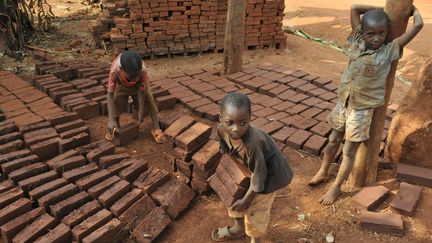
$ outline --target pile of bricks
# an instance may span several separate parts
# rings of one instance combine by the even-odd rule
[[[155,55],[168,55],[194,52],[211,51],[223,51],[227,9],[227,1],[223,0],[190,1],[186,0],[140,0],[126,1],[106,0],[103,11],[98,20],[90,23],[89,28],[96,43],[101,39],[107,39],[109,34],[116,52],[128,49],[135,49],[144,56]],[[284,0],[248,0],[247,4],[245,26],[245,46],[249,48],[259,48],[274,47],[279,48],[285,46],[285,36],[281,29],[284,9]],[[125,12],[129,13],[127,17],[123,17]]]

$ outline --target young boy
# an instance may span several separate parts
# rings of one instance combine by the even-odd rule
[[[221,153],[228,153],[234,160],[248,168],[251,172],[251,180],[249,189],[243,198],[235,202],[228,210],[229,216],[235,220],[234,226],[221,228],[217,229],[212,232],[212,238],[216,241],[221,241],[243,237],[245,233],[252,238],[252,242],[260,242],[260,238],[266,234],[267,228],[270,218],[270,210],[277,190],[286,186],[290,183],[293,175],[286,158],[282,154],[273,140],[268,134],[249,124],[251,117],[251,106],[250,101],[246,95],[234,92],[226,95],[220,104],[220,122],[218,129]]]
[[[389,20],[382,8],[362,5],[353,5],[351,9],[351,25],[353,31],[348,39],[350,46],[348,54],[349,62],[343,74],[341,82],[338,88],[338,94],[339,100],[335,107],[328,117],[328,121],[333,129],[329,139],[329,143],[326,148],[321,168],[309,183],[310,186],[315,186],[327,180],[330,165],[333,161],[341,143],[344,138],[343,157],[341,165],[335,181],[325,195],[318,201],[325,205],[332,204],[341,193],[341,186],[351,171],[359,144],[369,139],[369,130],[374,108],[384,105],[384,100],[387,76],[392,62],[402,57],[402,48],[412,40],[421,29],[423,25],[422,17],[414,6],[412,13],[414,21],[413,26],[408,31],[389,43],[385,43],[389,27]],[[364,14],[361,20],[360,14]]]
[[[153,123],[153,129],[151,133],[157,143],[163,143],[164,139],[164,134],[159,126],[158,111],[156,104],[151,92],[146,67],[140,56],[135,51],[126,51],[121,54],[113,61],[110,69],[107,96],[107,102],[109,117],[108,128],[109,132],[105,136],[108,141],[112,141],[114,133],[120,128],[120,123],[119,118],[122,113],[127,110],[129,96],[131,96],[134,103],[134,107],[137,111],[138,115],[138,123],[143,122],[144,113],[144,109],[148,109]]]

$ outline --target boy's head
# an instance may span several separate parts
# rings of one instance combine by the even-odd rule
[[[241,138],[245,134],[249,127],[249,123],[251,118],[251,104],[249,98],[245,94],[234,92],[230,93],[223,98],[220,104],[220,114],[219,118],[223,129],[230,137],[232,139],[236,140]]]
[[[374,9],[366,12],[363,16],[361,22],[361,27],[363,35],[363,39],[365,40],[366,46],[369,49],[375,50],[379,48],[385,41],[387,36],[390,21],[387,15],[383,10],[379,9]]]
[[[134,51],[130,50],[123,52],[120,57],[120,60],[121,68],[125,74],[126,78],[130,81],[135,81],[140,77],[142,69],[142,61],[140,55]]]

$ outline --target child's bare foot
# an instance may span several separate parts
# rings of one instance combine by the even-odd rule
[[[341,191],[340,187],[333,185],[332,185],[325,195],[322,196],[319,200],[320,203],[324,205],[329,205],[333,204],[334,201],[341,195]]]
[[[308,185],[311,186],[316,186],[328,180],[328,175],[327,177],[326,173],[323,173],[319,171],[318,172],[309,182]]]

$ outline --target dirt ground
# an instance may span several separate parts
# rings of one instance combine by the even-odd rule
[[[432,235],[419,225],[431,215],[424,211],[432,197],[432,189],[424,190],[425,195],[415,218],[404,217],[406,233],[402,238],[360,230],[357,223],[359,214],[350,205],[350,198],[359,188],[344,188],[346,192],[333,206],[323,207],[317,201],[330,185],[324,185],[314,189],[309,188],[306,183],[318,169],[320,164],[319,160],[288,148],[284,152],[294,170],[295,176],[291,185],[279,192],[273,207],[269,231],[269,235],[265,238],[265,242],[296,242],[303,237],[310,242],[325,242],[325,234],[332,232],[337,242],[432,242]],[[96,18],[97,8],[90,8],[82,4],[77,0],[48,0],[58,18],[56,21],[57,31],[40,35],[31,41],[31,46],[48,50],[53,58],[89,57],[109,62],[114,57],[110,54],[101,57],[95,52],[87,30],[87,21]],[[287,35],[287,48],[280,50],[254,50],[244,52],[244,65],[255,65],[262,62],[272,62],[300,69],[306,72],[328,78],[338,82],[346,62],[344,54],[311,41],[292,35]],[[346,36],[350,33],[349,16],[349,8],[354,0],[339,0],[331,1],[313,0],[291,1],[286,0],[286,16],[283,23],[303,30],[310,35],[334,42],[342,47],[346,45]],[[211,242],[210,233],[216,227],[224,226],[231,223],[221,201],[214,195],[197,197],[189,209],[171,224],[157,240],[159,242]],[[410,80],[414,81],[418,71],[426,58],[432,54],[429,37],[432,33],[432,5],[430,0],[416,0],[415,3],[424,17],[425,27],[416,39],[405,48],[403,58],[400,62],[398,74]],[[179,57],[168,59],[145,60],[151,76],[159,76],[171,72],[208,67],[220,69],[222,62],[222,54],[204,54],[195,56]],[[149,137],[149,119],[142,126],[140,138],[127,147],[118,149],[146,159],[149,163],[168,169],[166,156],[173,153],[168,144],[158,145]],[[14,70],[24,76],[31,76],[34,71],[32,60],[28,57],[19,62],[0,55],[0,69]],[[92,132],[92,140],[101,139],[105,132],[106,117],[96,117],[87,122]],[[410,87],[396,79],[391,102],[397,103]],[[393,179],[394,171],[379,171],[380,182],[391,185],[393,191],[397,186]],[[383,5],[385,0],[363,0],[364,4]],[[69,48],[68,43],[79,38],[83,43],[76,48]],[[189,112],[181,107],[176,107],[175,112]],[[161,115],[168,115],[171,111],[163,111]],[[429,220],[429,231],[432,226]],[[241,240],[233,242],[248,242]]]

